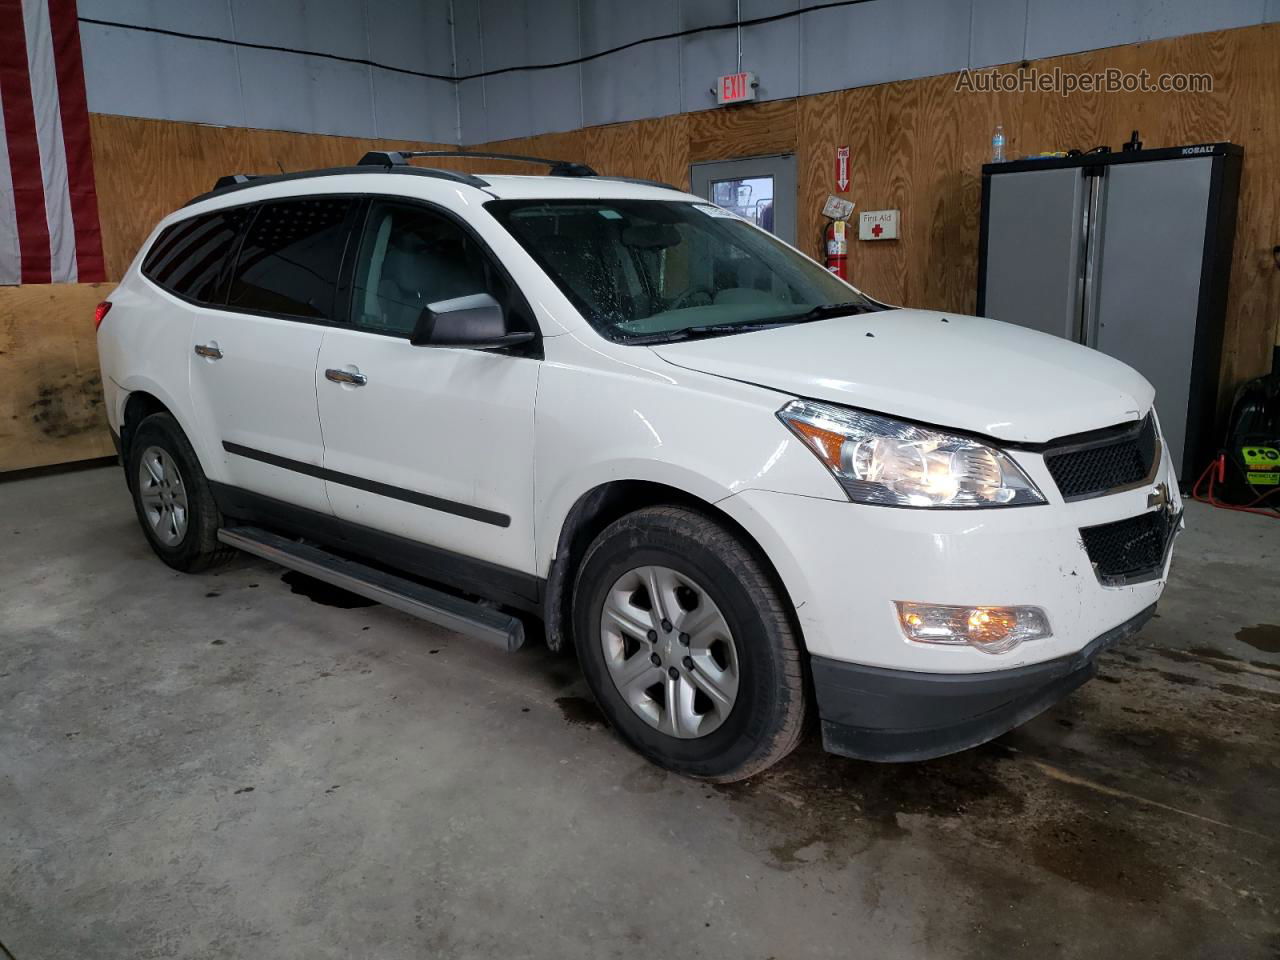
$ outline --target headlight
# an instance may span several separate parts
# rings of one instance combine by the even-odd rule
[[[976,440],[929,429],[879,415],[819,402],[796,400],[783,407],[777,415],[828,467],[852,501],[881,505],[919,507],[965,508],[1045,503],[1044,495],[1009,456]]]

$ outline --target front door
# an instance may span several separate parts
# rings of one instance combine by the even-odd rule
[[[692,192],[736,213],[770,232],[792,246],[796,246],[797,173],[795,155],[776,155],[729,161],[695,164],[690,169]]]
[[[329,498],[337,517],[379,532],[525,574],[533,572],[532,486],[535,395],[540,361],[515,350],[498,352],[412,345],[408,339],[424,306],[439,301],[487,291],[517,314],[515,324],[529,319],[512,301],[519,296],[471,234],[444,213],[421,204],[377,200],[370,205],[353,274],[350,324],[325,330],[315,382],[324,439],[324,464]],[[440,578],[457,580],[447,568]]]
[[[345,198],[318,197],[268,202],[259,207],[245,237],[229,284],[226,309],[199,309],[193,327],[190,380],[194,408],[205,435],[213,438],[225,458],[225,478],[232,486],[327,514],[331,511],[320,474],[322,443],[315,390],[315,368],[326,322],[334,318],[337,276],[356,202]]]

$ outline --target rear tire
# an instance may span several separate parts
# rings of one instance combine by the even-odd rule
[[[133,433],[127,453],[127,476],[139,522],[154,552],[170,567],[186,573],[200,572],[227,561],[236,551],[221,544],[216,537],[222,519],[194,450],[175,419],[168,413],[156,413],[144,419]]]
[[[801,736],[806,710],[802,653],[784,593],[756,554],[725,526],[694,510],[662,505],[637,511],[611,524],[591,544],[578,571],[574,592],[574,637],[579,659],[595,698],[611,725],[634,749],[658,765],[681,774],[713,782],[742,780],[778,762],[795,748]]]

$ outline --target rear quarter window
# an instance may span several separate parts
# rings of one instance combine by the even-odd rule
[[[263,203],[242,244],[229,288],[227,306],[234,309],[306,318],[332,319],[338,274],[349,231],[347,222],[356,202],[348,198],[308,198]]]
[[[144,275],[167,291],[199,303],[220,304],[225,298],[225,285],[229,274],[230,258],[234,254],[237,238],[252,214],[252,209],[240,207],[191,218],[172,225],[162,232],[144,259],[142,270]]]

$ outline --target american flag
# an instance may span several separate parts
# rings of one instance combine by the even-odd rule
[[[0,185],[0,284],[103,281],[105,273],[92,162],[89,123],[75,0],[0,0]]]

